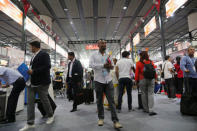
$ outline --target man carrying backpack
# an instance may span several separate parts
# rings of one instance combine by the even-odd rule
[[[157,77],[156,74],[154,63],[149,59],[148,52],[146,51],[142,51],[140,54],[140,61],[137,62],[136,65],[135,80],[140,89],[141,89],[142,93],[142,103],[144,112],[149,113],[150,116],[157,115],[157,113],[153,111],[154,101],[154,93],[155,81]]]

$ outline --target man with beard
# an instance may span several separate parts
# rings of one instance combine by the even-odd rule
[[[106,47],[106,41],[105,41],[101,39],[98,42],[99,51],[93,54],[90,59],[90,63],[89,65],[94,71],[94,79],[96,94],[97,101],[98,117],[99,118],[98,122],[98,126],[103,126],[104,122],[104,117],[103,98],[103,94],[105,93],[107,99],[111,110],[112,120],[114,123],[114,128],[122,128],[122,125],[117,121],[119,121],[117,116],[115,104],[114,99],[114,90],[111,76],[110,75],[110,70],[113,69],[113,63],[109,56],[105,53]]]
[[[189,90],[191,94],[197,96],[197,87],[196,89],[197,81],[197,74],[195,66],[196,58],[194,57],[195,49],[193,46],[190,46],[188,49],[188,54],[181,59],[181,61],[180,65],[181,69],[184,73],[184,78],[188,77],[189,82]],[[186,82],[185,85],[187,86]],[[188,88],[188,87],[186,88],[187,90]]]

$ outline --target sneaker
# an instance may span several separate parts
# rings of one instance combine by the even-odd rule
[[[36,128],[35,127],[34,123],[33,125],[26,124],[24,127],[19,130],[20,131],[25,131],[32,128]]]
[[[119,122],[115,122],[114,124],[114,128],[119,129],[117,128],[122,128],[122,126]]]
[[[103,126],[104,122],[104,120],[103,119],[99,119],[98,122],[98,126]]]
[[[46,124],[50,124],[53,123],[54,119],[54,114],[51,118],[50,116],[46,122]]]

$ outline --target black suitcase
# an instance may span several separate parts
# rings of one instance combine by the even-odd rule
[[[84,89],[80,88],[79,88],[76,94],[75,101],[77,105],[79,105],[85,102],[85,93]]]
[[[94,102],[94,94],[93,89],[84,89],[85,100],[85,104],[86,103]]]
[[[185,87],[185,91],[181,98],[180,107],[180,112],[184,115],[189,115],[196,116],[197,114],[197,98],[196,96],[192,96],[189,86],[189,78],[186,78],[184,79],[186,84]]]
[[[37,107],[40,112],[43,116],[46,116],[46,113],[44,109],[43,105],[40,100],[41,99],[37,99],[36,102],[37,103]],[[51,99],[50,95],[48,95],[49,100],[52,107],[53,113],[54,113],[57,106],[56,105],[52,98]]]
[[[137,87],[138,93],[138,109],[143,109],[142,100],[142,96],[141,98],[142,93],[139,88],[139,86]]]

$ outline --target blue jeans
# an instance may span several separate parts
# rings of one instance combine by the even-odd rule
[[[122,97],[124,92],[124,88],[126,87],[128,100],[128,108],[129,110],[132,109],[132,94],[131,96],[132,88],[132,80],[129,78],[120,78],[119,81],[119,89],[118,104],[118,109],[121,110],[122,101]]]

